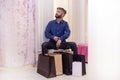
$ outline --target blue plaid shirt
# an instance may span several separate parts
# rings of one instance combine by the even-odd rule
[[[50,42],[56,42],[54,40],[54,36],[60,37],[58,38],[63,42],[67,41],[66,40],[70,35],[70,31],[69,26],[67,22],[63,20],[59,23],[58,24],[56,20],[53,20],[49,22],[46,28],[45,33],[46,38],[50,39]]]

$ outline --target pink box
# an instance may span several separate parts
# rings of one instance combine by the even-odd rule
[[[88,45],[86,44],[78,44],[77,47],[79,56],[80,55],[85,55],[85,61],[88,62]]]

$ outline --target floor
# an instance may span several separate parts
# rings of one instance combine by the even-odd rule
[[[0,69],[0,80],[48,80],[48,79],[37,73],[36,72],[36,67],[32,68],[34,67],[26,67],[28,68],[18,69],[7,69],[9,70]],[[80,77],[76,76],[74,76],[70,75],[72,76],[61,75],[59,76],[58,76],[54,78],[49,78],[49,80],[87,80],[87,75],[83,76],[78,76]],[[87,66],[86,67],[87,69]]]

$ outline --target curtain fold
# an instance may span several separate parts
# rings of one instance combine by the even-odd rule
[[[35,36],[34,32],[35,30],[35,1],[33,0],[1,0],[0,3],[0,67],[15,67],[22,66],[26,65],[35,64]]]

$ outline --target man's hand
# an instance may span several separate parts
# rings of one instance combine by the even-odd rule
[[[54,35],[54,40],[57,42],[59,39],[59,37],[55,36]]]
[[[61,40],[58,40],[56,44],[56,47],[59,48],[61,44]]]

